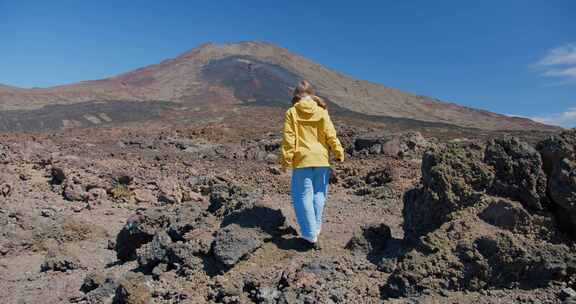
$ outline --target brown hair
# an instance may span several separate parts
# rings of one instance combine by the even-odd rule
[[[327,105],[325,101],[321,98],[315,95],[315,92],[312,86],[308,81],[304,80],[301,80],[296,87],[293,92],[292,105],[296,104],[297,102],[306,96],[310,96],[317,104],[319,106],[325,109],[327,109]]]

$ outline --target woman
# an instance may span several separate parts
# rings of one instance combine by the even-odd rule
[[[284,125],[281,162],[284,171],[288,168],[293,168],[291,187],[293,205],[298,223],[300,227],[301,236],[311,248],[319,248],[317,243],[322,223],[322,215],[327,193],[330,174],[329,151],[333,153],[338,162],[344,162],[344,151],[337,137],[335,129],[328,113],[326,103],[320,98],[316,96],[312,87],[307,81],[301,81],[295,89],[292,101],[293,106],[286,112]]]

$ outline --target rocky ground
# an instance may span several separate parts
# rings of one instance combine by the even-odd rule
[[[322,250],[307,250],[298,239],[289,194],[289,174],[282,174],[276,164],[280,140],[278,129],[237,129],[206,125],[171,128],[143,125],[136,127],[74,130],[52,134],[7,134],[0,136],[0,294],[1,303],[398,303],[576,303],[576,247],[572,241],[576,235],[576,130],[544,138],[495,136],[491,139],[450,139],[413,132],[386,132],[371,128],[342,128],[338,129],[349,156],[346,163],[335,166],[321,237]]]

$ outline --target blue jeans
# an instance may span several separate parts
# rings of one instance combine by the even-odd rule
[[[312,242],[316,242],[321,229],[323,209],[325,204],[330,176],[330,167],[308,167],[306,168],[295,168],[292,174],[291,189],[293,205],[298,223],[300,227],[301,237]]]

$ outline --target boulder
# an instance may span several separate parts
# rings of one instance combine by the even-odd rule
[[[11,160],[9,149],[9,147],[8,146],[4,144],[0,144],[0,164],[8,164]]]
[[[392,136],[388,135],[374,134],[368,134],[354,139],[353,150],[357,152],[362,152],[370,154],[384,154],[395,157],[418,156],[431,145],[419,132],[407,132],[405,133],[397,134]]]
[[[372,187],[379,187],[391,182],[393,179],[393,173],[391,168],[389,167],[384,167],[380,168],[377,168],[372,170],[366,175],[365,180],[366,184],[370,185]]]
[[[170,242],[187,241],[189,234],[194,234],[198,231],[211,231],[213,224],[213,216],[196,204],[192,202],[188,202],[171,209],[165,208],[159,208],[149,209],[143,212],[138,213],[130,217],[116,238],[115,247],[118,259],[123,262],[138,258],[137,249],[146,244],[150,243],[156,238],[155,244],[150,246],[164,246]]]
[[[84,201],[87,197],[87,195],[82,185],[73,183],[69,183],[65,185],[64,190],[64,198],[70,201]]]
[[[4,182],[0,181],[0,196],[5,197],[7,197],[11,195],[13,191],[13,184],[10,182]]]
[[[435,147],[424,154],[422,165],[422,186],[405,192],[403,209],[405,239],[412,248],[403,254],[392,256],[396,259],[394,266],[379,269],[392,272],[381,291],[384,298],[417,296],[428,290],[478,291],[493,288],[511,288],[530,289],[548,286],[553,282],[570,282],[576,279],[576,259],[565,236],[554,226],[555,221],[548,209],[549,205],[546,193],[546,176],[542,168],[542,161],[537,151],[516,138],[492,139],[484,150],[481,146],[453,144]],[[552,173],[549,190],[556,188],[557,199],[551,190],[549,195],[555,200],[565,200],[557,206],[570,207],[575,187],[570,172],[574,172],[574,165],[565,160]],[[561,213],[565,215],[570,214],[565,208]]]
[[[159,188],[159,192],[158,201],[171,204],[182,203],[182,191],[179,184],[178,180],[170,177],[166,177],[157,182],[158,190]]]
[[[552,199],[556,205],[556,214],[563,229],[567,232],[574,238],[576,238],[576,162],[563,158],[555,168],[551,176],[549,183],[549,192]]]
[[[576,129],[571,129],[556,135],[553,135],[542,141],[537,144],[536,148],[542,156],[544,172],[549,176],[553,173],[555,167],[562,159],[566,158],[572,160],[576,160]]]
[[[143,213],[134,215],[129,218],[126,223],[117,236],[115,249],[119,260],[123,262],[137,258],[136,257],[136,249],[152,240],[154,236],[159,231],[169,226],[170,221],[169,216],[160,209],[149,209]]]
[[[479,203],[482,199],[486,190],[490,188],[495,178],[492,168],[481,161],[482,153],[481,149],[451,145],[432,149],[424,154],[422,164],[422,187],[413,189],[405,193],[403,210],[405,238],[410,241],[415,240],[438,227],[448,220],[450,215],[454,212]]]
[[[189,275],[194,273],[198,271],[202,271],[204,266],[204,253],[198,251],[196,247],[189,243],[177,242],[170,245],[167,254],[167,265],[171,268],[177,268],[181,274],[185,275]]]
[[[232,224],[220,229],[217,232],[212,246],[214,255],[217,261],[223,264],[225,269],[233,266],[242,259],[262,246],[264,237],[261,232],[253,228],[246,228],[236,224]]]
[[[534,211],[542,211],[548,204],[548,199],[546,195],[546,176],[542,168],[542,160],[538,151],[528,144],[514,137],[506,137],[508,138],[490,140],[486,148],[484,162],[494,168],[496,177],[491,192],[496,195],[509,198],[520,201],[527,208]]]
[[[152,192],[152,191],[145,189],[136,189],[133,191],[134,195],[134,199],[139,203],[152,203],[156,202],[156,197]]]
[[[359,137],[354,140],[354,151],[365,151],[371,154],[378,154],[382,153],[382,147],[388,140],[387,138],[369,137]]]
[[[83,281],[83,283],[80,289],[82,292],[87,293],[96,289],[105,284],[107,278],[104,273],[100,272],[91,272],[86,275]]]
[[[191,244],[180,242],[173,242],[165,232],[161,231],[155,235],[152,241],[142,246],[137,250],[138,262],[142,270],[148,273],[152,272],[155,273],[170,269],[178,269],[183,274],[187,274],[202,269],[203,259],[198,255],[202,254]],[[164,269],[158,272],[157,269]]]
[[[141,273],[128,272],[124,277],[119,280],[114,299],[114,304],[147,304],[152,303],[152,296],[144,275],[140,274]]]
[[[160,230],[153,238],[150,242],[143,245],[137,249],[137,258],[139,266],[143,269],[148,272],[152,271],[158,264],[163,263],[168,263],[167,255],[168,255],[169,248],[172,243],[172,241],[166,232]]]
[[[259,193],[253,189],[249,189],[229,182],[221,183],[214,184],[209,188],[210,195],[209,199],[210,203],[208,211],[219,217],[223,217],[232,213],[233,212],[253,207],[258,201],[260,197]]]
[[[59,271],[64,272],[77,269],[82,268],[82,265],[76,255],[71,252],[64,247],[54,245],[49,248],[46,254],[43,262],[41,266],[41,272],[50,271]]]
[[[382,153],[387,155],[401,157],[405,157],[409,156],[412,157],[420,155],[426,149],[431,145],[419,132],[407,132],[395,136],[390,140],[385,143],[382,147]]]
[[[183,241],[188,239],[190,234],[194,235],[204,231],[211,231],[215,223],[214,217],[195,202],[185,202],[178,207],[173,213],[168,215],[169,221],[169,225],[166,231],[174,241]]]
[[[422,187],[408,191],[404,197],[404,205],[405,231],[407,238],[417,238],[438,227],[449,219],[451,214],[458,210],[485,203],[489,195],[511,199],[519,202],[527,210],[532,213],[544,212],[549,203],[546,192],[546,177],[542,169],[542,161],[538,152],[528,144],[510,136],[510,138],[490,140],[483,152],[481,146],[467,144],[463,145],[455,144],[432,148],[424,154],[422,162]]]
[[[51,177],[51,184],[55,185],[59,185],[63,184],[66,179],[66,175],[63,169],[59,167],[53,167],[52,166],[50,175]]]
[[[97,202],[105,200],[108,198],[108,195],[105,189],[101,188],[93,188],[88,191],[87,196],[88,200]]]
[[[85,298],[87,303],[94,304],[106,304],[113,303],[116,292],[118,286],[117,282],[114,278],[107,276],[102,283],[102,281],[93,281],[89,283],[95,285],[90,285],[93,289],[85,291],[81,290],[85,292]],[[82,288],[86,288],[85,284],[92,279],[87,276],[82,287]]]
[[[202,195],[201,193],[194,191],[184,191],[182,200],[186,202],[191,202],[189,201],[196,202],[203,202],[205,199]]]

